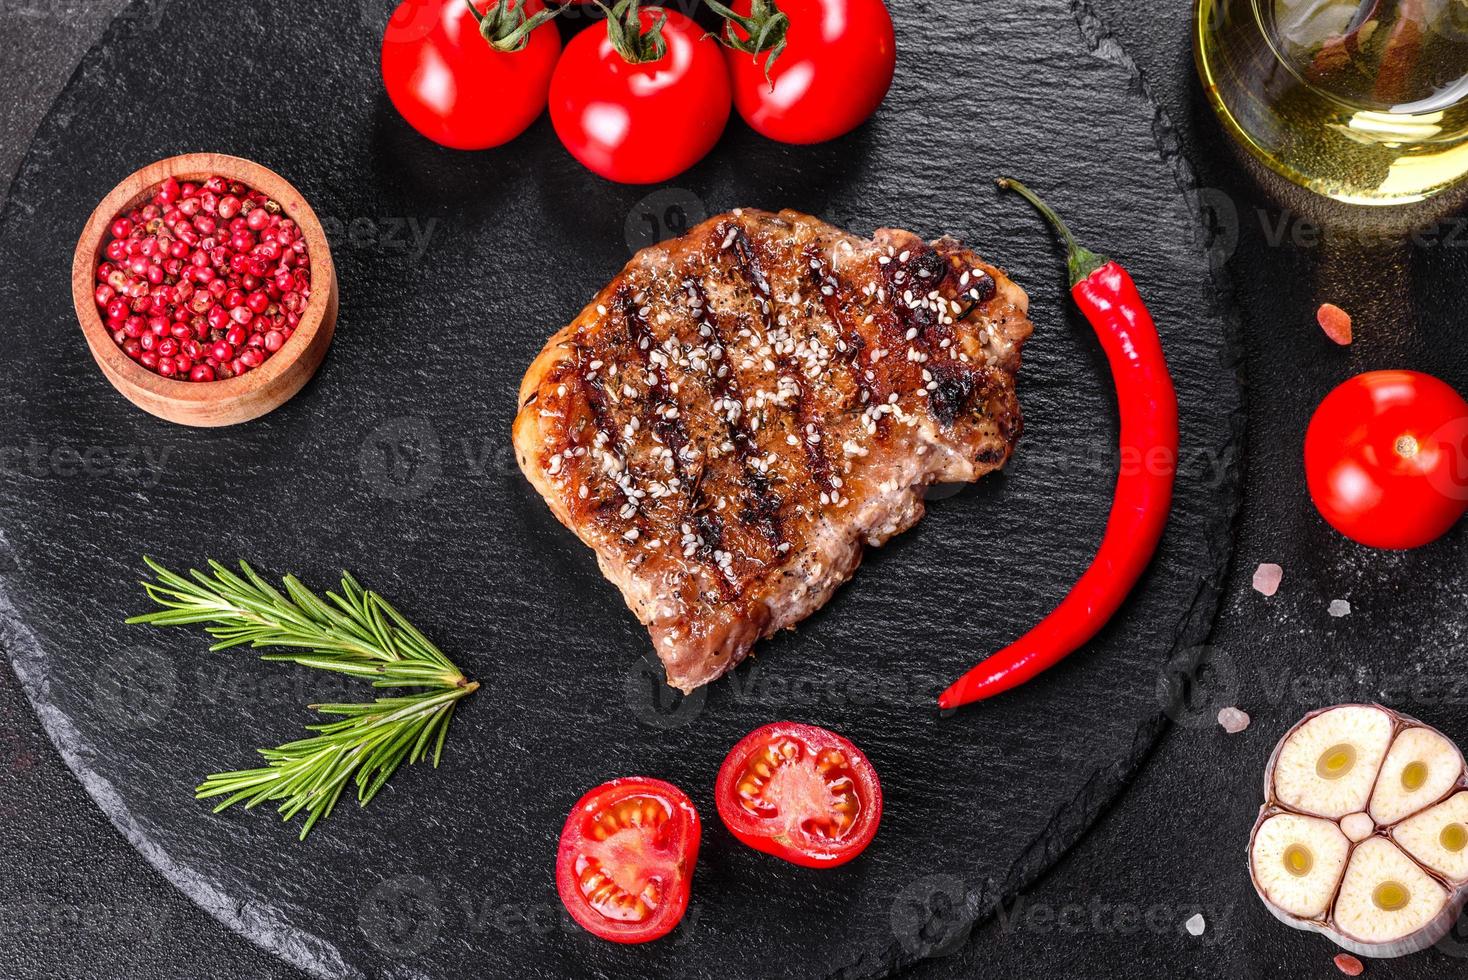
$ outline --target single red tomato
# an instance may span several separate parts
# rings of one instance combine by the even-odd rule
[[[561,835],[557,859],[556,878],[560,898],[575,921],[600,938],[622,943],[640,943],[660,938],[676,927],[686,910],[701,837],[700,816],[685,793],[665,781],[644,777],[627,777],[606,782],[585,794],[570,812]]]
[[[450,148],[474,150],[499,146],[522,133],[544,109],[553,68],[561,49],[560,36],[541,0],[477,0],[474,10],[463,0],[403,0],[389,20],[381,48],[381,73],[390,99],[403,118],[426,138]]]
[[[1338,531],[1363,544],[1377,548],[1408,549],[1424,545],[1444,535],[1468,510],[1468,404],[1449,384],[1429,375],[1408,371],[1375,371],[1352,378],[1331,392],[1318,408],[1308,428],[1304,447],[1309,492],[1321,514]]]
[[[895,42],[892,20],[882,0],[778,0],[778,11],[766,0],[737,0],[729,6],[743,19],[754,15],[754,35],[758,38],[768,18],[780,12],[790,18],[784,34],[785,45],[755,54],[729,47],[724,51],[731,75],[735,108],[751,127],[768,138],[786,143],[807,144],[829,140],[849,132],[873,114],[889,89],[895,69]],[[751,34],[737,24],[732,28],[738,41],[747,41]],[[766,74],[766,62],[773,55],[775,61]]]
[[[730,112],[729,79],[717,43],[704,37],[704,29],[684,14],[655,7],[642,8],[634,19],[632,6],[623,1],[613,11],[618,39],[615,43],[606,23],[594,24],[570,40],[550,80],[550,116],[560,140],[578,161],[601,176],[623,183],[650,183],[665,180],[683,172],[707,154],[721,136]]]
[[[865,849],[876,833],[882,812],[882,794],[875,768],[849,740],[824,728],[789,722],[768,724],[748,734],[728,753],[717,778],[715,795],[718,812],[731,833],[746,845],[805,867],[833,867],[851,860]]]

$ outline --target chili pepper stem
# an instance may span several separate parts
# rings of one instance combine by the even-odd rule
[[[1094,252],[1080,245],[1062,218],[1041,198],[1020,181],[1005,177],[998,177],[995,182],[1001,190],[1011,190],[1019,194],[1032,204],[1045,218],[1065,243],[1067,250],[1067,261],[1070,278],[1070,285],[1074,287],[1110,261],[1107,257]]]

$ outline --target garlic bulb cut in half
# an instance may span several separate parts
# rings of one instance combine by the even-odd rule
[[[1431,946],[1448,933],[1468,896],[1468,773],[1459,747],[1433,728],[1377,705],[1343,705],[1312,712],[1288,731],[1275,748],[1264,778],[1265,799],[1250,839],[1249,865],[1256,891],[1273,914],[1292,927],[1319,932],[1347,950],[1365,957],[1396,957]]]

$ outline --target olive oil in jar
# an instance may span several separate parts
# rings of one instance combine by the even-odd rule
[[[1196,0],[1194,54],[1207,95],[1229,131],[1268,166],[1301,185],[1343,202],[1374,205],[1417,202],[1453,185],[1468,172],[1468,0]]]

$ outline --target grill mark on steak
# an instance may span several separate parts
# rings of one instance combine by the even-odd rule
[[[721,353],[719,357],[711,360],[706,373],[706,382],[714,398],[716,410],[721,402],[730,402],[739,405],[738,417],[731,419],[727,412],[721,414],[731,441],[741,461],[749,459],[755,447],[755,439],[744,421],[742,388],[730,358]],[[681,284],[690,301],[690,313],[701,335],[705,333],[721,352],[727,352],[729,345],[717,317],[711,310],[707,295],[696,279],[685,278]]]
[[[796,430],[794,434],[804,454],[808,473],[827,499],[839,496],[832,481],[831,465],[822,448],[822,425],[814,418],[807,392],[808,381],[785,353],[776,352],[773,359],[779,370],[780,379],[790,379],[795,385],[793,396]],[[722,240],[731,244],[736,258],[735,266],[760,312],[766,338],[777,328],[773,321],[770,285],[751,241],[741,226],[736,225]]]
[[[942,371],[933,370],[938,382],[932,402],[936,415],[948,425],[954,425],[959,415],[976,410],[976,402],[980,402],[986,411],[991,387],[996,381],[992,370],[986,366],[961,365],[950,362]],[[953,283],[953,295],[947,297],[954,323],[961,323],[995,299],[999,288],[988,271],[966,260],[962,250],[952,240],[946,239],[938,243],[939,254],[945,258],[948,268],[943,283]],[[1002,411],[993,421],[1007,443],[1018,439],[1023,425]],[[975,462],[990,465],[1002,462],[1002,456],[995,456],[993,450],[985,449],[976,453]]]
[[[617,294],[615,301],[624,321],[628,338],[640,356],[639,365],[645,376],[643,380],[651,397],[641,401],[641,415],[649,429],[657,435],[659,443],[672,450],[673,470],[682,484],[686,477],[681,451],[688,443],[688,436],[677,401],[671,391],[661,346],[647,324],[630,286],[624,286]]]
[[[821,258],[815,244],[811,243],[801,252],[806,268],[810,270],[810,277],[818,289],[828,316],[837,329],[839,340],[838,353],[846,366],[858,393],[858,402],[864,406],[872,400],[873,390],[860,364],[860,355],[867,345],[861,333],[846,317],[844,308],[847,301],[844,283],[838,274]]]
[[[883,388],[876,384],[877,375],[875,363],[863,363],[862,354],[871,347],[860,331],[844,314],[850,296],[844,280],[819,254],[815,243],[810,243],[804,250],[803,257],[822,298],[822,302],[840,337],[844,350],[839,347],[837,353],[847,368],[857,391],[857,411],[863,411],[867,405],[882,402],[886,397]],[[875,419],[875,434],[879,441],[884,440],[890,435],[891,421],[885,414]]]
[[[690,440],[679,403],[672,390],[666,364],[667,354],[646,321],[644,310],[645,295],[633,292],[631,285],[624,285],[615,295],[615,303],[624,320],[628,340],[639,355],[639,365],[650,397],[641,400],[642,418],[655,415],[646,423],[659,444],[671,452],[672,472],[679,482],[679,493],[662,498],[666,506],[680,500],[685,502],[685,513],[673,515],[679,523],[687,523],[699,530],[699,545],[693,553],[712,570],[722,599],[728,600],[735,595],[732,569],[717,560],[715,552],[725,550],[723,523],[710,510],[711,505],[702,488],[702,470],[690,476],[683,453]]]
[[[769,284],[753,251],[752,244],[742,226],[736,225],[723,236],[724,249],[732,248],[736,259],[736,266],[758,308],[766,337],[774,330],[770,298],[771,292]]]
[[[607,410],[605,389],[597,370],[589,366],[598,359],[585,347],[577,344],[569,363],[570,370],[560,375],[558,383],[566,386],[569,394],[573,385],[579,391],[590,411],[601,451],[614,454],[620,462],[622,475],[630,474],[632,469],[631,454],[625,450],[615,423]],[[611,496],[598,493],[593,501],[589,495],[572,506],[591,509],[595,518],[610,527],[614,524],[609,513],[614,508],[617,519],[631,522],[639,537],[647,532],[648,525],[635,501],[627,496],[623,485],[613,478],[613,483],[623,495],[624,503],[618,505]],[[586,474],[588,470],[603,476],[594,454],[588,451],[572,457],[578,462],[571,468],[581,476],[583,486],[590,486],[592,481]],[[561,467],[568,467],[567,454],[563,450]]]
[[[710,362],[706,380],[715,401],[715,410],[723,420],[728,439],[733,446],[743,478],[741,505],[736,512],[741,522],[755,527],[776,554],[783,555],[778,548],[784,541],[778,518],[782,500],[773,490],[769,480],[754,467],[754,460],[759,445],[745,418],[745,401],[732,357],[728,356],[729,345],[717,315],[712,311],[706,292],[698,281],[690,277],[683,280],[682,286],[690,300],[690,310],[701,335],[707,330],[708,336],[723,354]],[[720,403],[736,405],[734,418],[728,408],[720,411]]]
[[[824,495],[830,498],[839,496],[836,491],[830,462],[822,448],[824,441],[823,426],[811,412],[809,402],[802,393],[796,400],[796,416],[799,430],[795,434],[804,452],[810,474]]]

